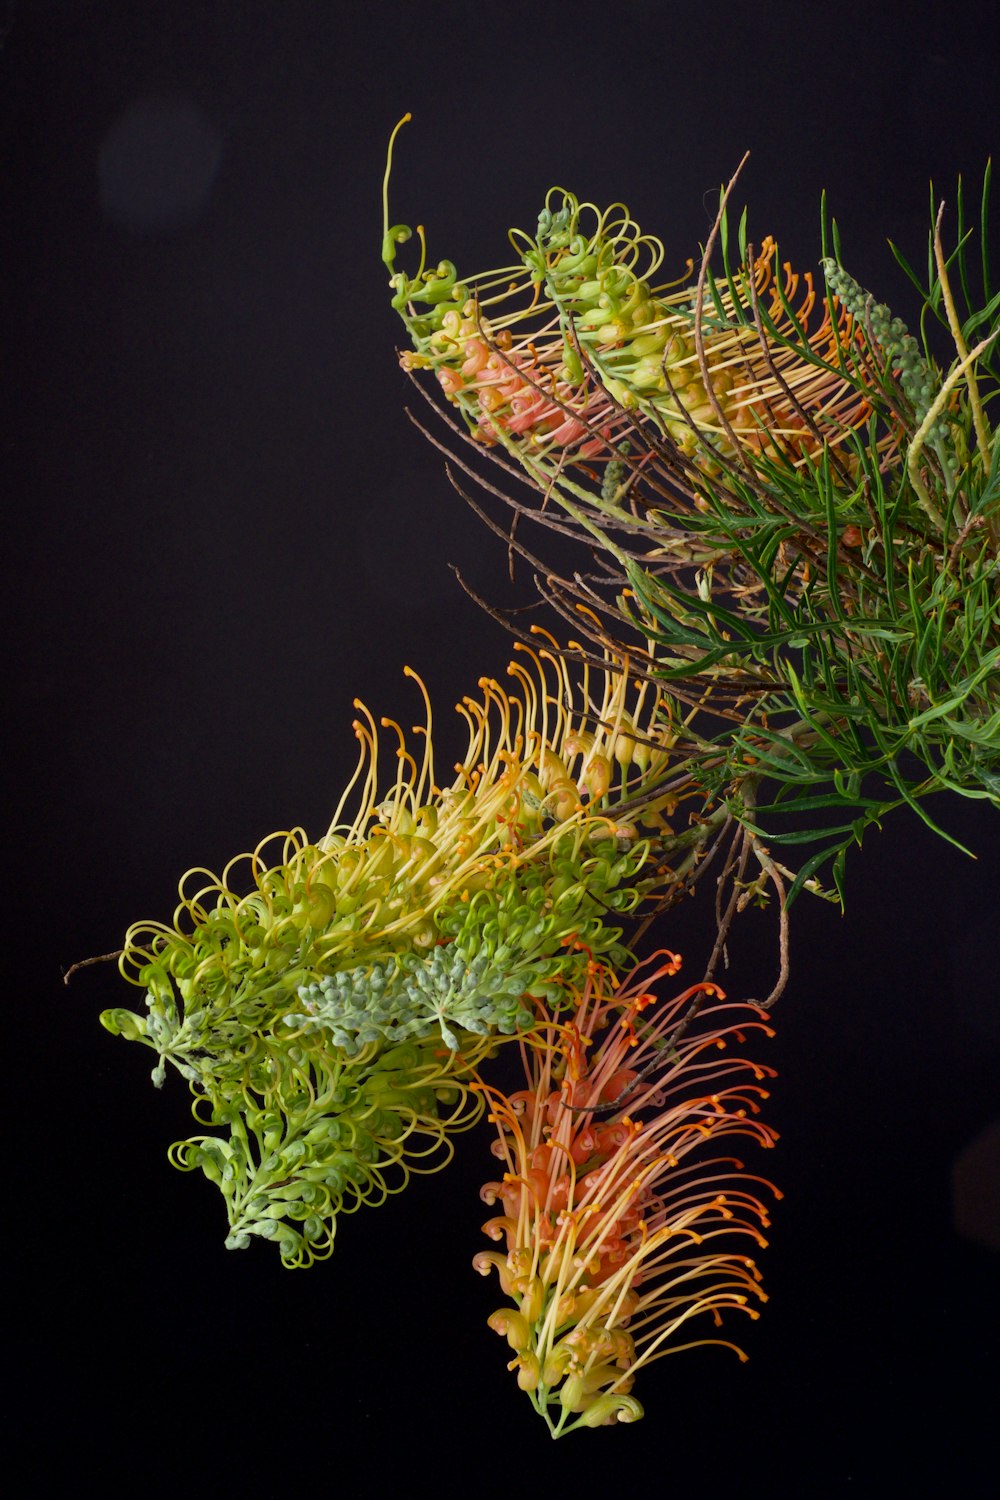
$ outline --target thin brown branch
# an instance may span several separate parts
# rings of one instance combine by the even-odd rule
[[[121,957],[124,950],[120,949],[110,953],[95,956],[76,962],[63,972],[63,983],[68,986],[73,976],[80,970],[90,966],[115,960]]]

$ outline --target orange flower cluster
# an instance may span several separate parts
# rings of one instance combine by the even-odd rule
[[[486,1087],[505,1175],[483,1188],[483,1200],[504,1210],[483,1227],[506,1251],[483,1251],[474,1261],[482,1275],[496,1268],[503,1292],[513,1303],[494,1312],[489,1323],[515,1351],[511,1368],[556,1437],[575,1427],[638,1419],[643,1409],[630,1393],[638,1369],[658,1357],[698,1343],[732,1343],[709,1336],[688,1337],[688,1323],[707,1313],[717,1327],[727,1309],[758,1316],[750,1301],[765,1299],[746,1241],[762,1247],[769,1217],[759,1188],[781,1196],[770,1182],[747,1174],[738,1158],[705,1154],[706,1145],[737,1135],[769,1148],[776,1134],[756,1118],[769,1070],[729,1050],[751,1030],[772,1034],[759,1010],[729,1003],[715,985],[696,985],[662,1005],[648,986],[678,970],[676,955],[656,954],[653,971],[619,986],[608,968],[593,962],[569,1019],[545,1014],[535,1035],[521,1042],[527,1087],[507,1097]]]

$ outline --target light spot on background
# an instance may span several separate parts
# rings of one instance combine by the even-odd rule
[[[181,95],[146,95],[131,102],[108,131],[100,147],[98,162],[100,201],[106,216],[115,224],[134,233],[153,234],[192,224],[201,216],[210,196],[223,152],[222,137],[195,102]]]
[[[1000,1120],[993,1122],[963,1149],[955,1160],[952,1169],[952,1202],[954,1227],[959,1234],[975,1243],[1000,1251]]]

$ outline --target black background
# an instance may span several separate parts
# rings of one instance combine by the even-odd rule
[[[352,697],[412,723],[418,704],[401,666],[420,670],[436,702],[446,764],[461,748],[446,708],[507,661],[508,638],[465,599],[446,563],[501,599],[506,556],[448,486],[440,459],[408,423],[382,264],[379,192],[388,131],[409,108],[392,188],[393,219],[427,223],[432,251],[472,268],[497,262],[509,224],[530,225],[551,182],[603,203],[622,197],[679,266],[708,231],[719,184],[751,148],[743,185],[758,238],[770,228],[799,266],[818,259],[818,194],[827,189],[852,272],[906,316],[914,308],[885,236],[922,262],[929,178],[950,199],[959,171],[974,190],[992,146],[986,6],[966,5],[944,20],[913,5],[555,4],[63,3],[8,4],[1,64],[2,333],[10,358],[2,424],[13,800],[7,847],[7,1240],[16,1257],[7,1297],[27,1334],[14,1359],[26,1494],[401,1493],[632,1491],[818,1496],[995,1492],[997,1099],[1000,1023],[995,962],[1000,855],[995,818],[978,803],[940,804],[937,816],[980,854],[976,864],[900,813],[850,861],[848,914],[802,900],[793,932],[793,974],[768,1059],[781,1070],[768,1113],[783,1139],[765,1165],[785,1192],[764,1264],[770,1305],[744,1338],[751,1362],[709,1349],[662,1362],[639,1380],[644,1422],[551,1443],[505,1369],[504,1345],[484,1325],[499,1295],[474,1275],[487,1137],[463,1139],[458,1167],[341,1226],[334,1260],[305,1273],[285,1273],[270,1246],[228,1254],[216,1190],[169,1168],[164,1147],[190,1129],[182,1084],[150,1088],[150,1055],[101,1031],[97,1011],[131,999],[109,964],[61,986],[62,967],[117,946],[129,920],[171,911],[177,877],[194,863],[215,868],[277,827],[321,831],[354,760]],[[769,931],[750,923],[733,950],[732,992],[761,993],[774,963]],[[706,923],[692,909],[660,935],[696,960]],[[961,1224],[994,1249],[955,1229],[955,1161],[977,1139],[981,1164],[962,1175]]]

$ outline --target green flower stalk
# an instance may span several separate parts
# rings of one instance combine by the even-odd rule
[[[676,835],[665,819],[680,799],[668,784],[674,738],[660,691],[610,666],[599,673],[583,662],[573,674],[549,637],[539,651],[518,646],[510,692],[489,678],[458,707],[469,729],[468,749],[449,786],[435,781],[431,703],[418,677],[426,714],[413,749],[399,725],[358,708],[359,764],[324,837],[311,843],[301,831],[276,835],[217,875],[196,869],[183,878],[173,923],[141,922],[129,929],[120,962],[123,975],[146,991],[145,1013],[116,1008],[101,1016],[107,1029],[151,1047],[159,1055],[153,1081],[162,1084],[168,1062],[190,1083],[197,1118],[222,1132],[176,1144],[171,1160],[203,1171],[225,1194],[233,1248],[255,1234],[278,1239],[286,1262],[299,1265],[328,1250],[344,1202],[375,1202],[428,1160],[447,1160],[450,1134],[472,1122],[479,1106],[466,1087],[470,1072],[498,1043],[531,1023],[539,997],[556,1006],[584,966],[575,939],[615,964],[628,960],[621,923],[646,899],[667,899],[683,890],[720,817],[699,819]],[[391,775],[384,778],[385,732],[394,750]]]
[[[989,172],[983,194],[980,296],[961,197],[956,251],[946,255],[937,214],[923,315],[947,328],[957,356],[949,371],[841,266],[836,231],[824,230],[826,291],[781,263],[771,238],[754,249],[743,218],[734,236],[726,217],[729,186],[698,270],[680,287],[654,283],[663,248],[619,204],[602,211],[556,189],[548,195],[535,235],[512,231],[515,263],[459,280],[448,261],[410,276],[395,266],[405,227],[387,230],[384,251],[398,308],[412,341],[402,364],[436,375],[453,432],[528,484],[509,499],[517,518],[532,513],[543,528],[602,552],[606,571],[583,579],[559,557],[540,560],[512,526],[511,547],[529,559],[543,594],[582,630],[591,650],[629,655],[633,670],[699,710],[688,722],[689,773],[709,803],[729,806],[785,907],[804,886],[843,900],[846,850],[897,806],[909,805],[934,828],[926,800],[942,789],[1000,805],[1000,467],[990,410],[1000,387],[997,342],[1000,296],[991,289],[986,248]],[[791,870],[766,851],[782,847],[814,846]],[[826,892],[816,876],[828,865],[835,888]],[[458,458],[463,471],[479,479],[475,463]]]

